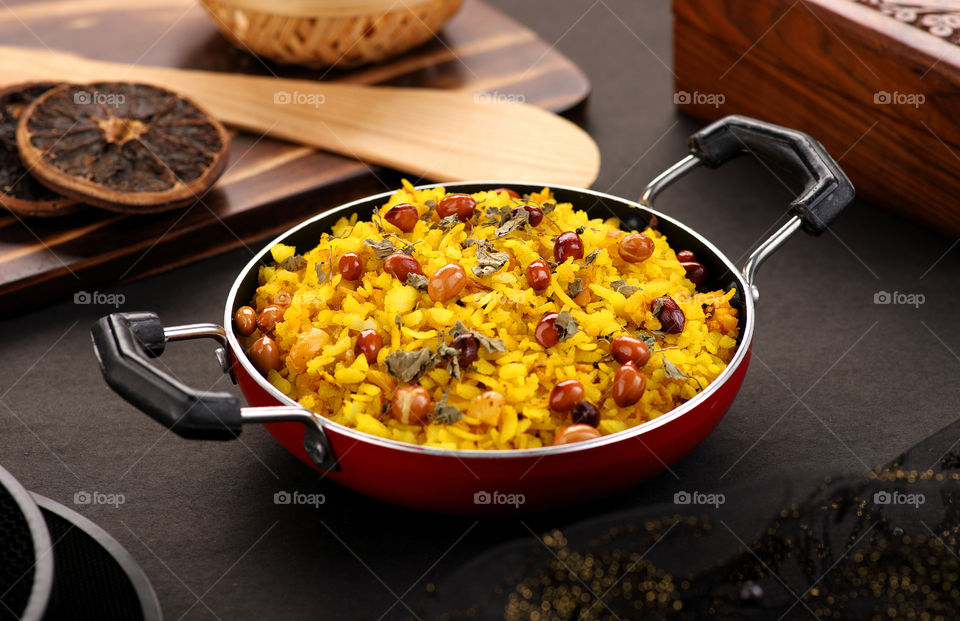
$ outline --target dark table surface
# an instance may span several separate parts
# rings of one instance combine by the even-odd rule
[[[63,303],[4,322],[0,380],[0,462],[30,489],[72,506],[104,527],[132,552],[153,582],[167,618],[210,619],[286,618],[360,619],[408,615],[418,610],[428,588],[491,546],[605,513],[670,501],[677,490],[722,492],[735,507],[737,486],[768,480],[770,507],[742,506],[742,520],[730,524],[745,540],[753,533],[755,518],[798,490],[780,490],[776,477],[784,472],[812,485],[826,473],[860,471],[887,461],[955,418],[960,341],[955,322],[960,276],[960,254],[952,240],[857,201],[822,238],[795,237],[762,268],[754,359],[738,399],[717,430],[694,452],[657,479],[606,501],[543,515],[480,521],[425,514],[388,506],[323,481],[280,448],[261,427],[246,430],[240,443],[190,443],[167,433],[105,388],[91,351],[88,327],[111,307]],[[595,87],[584,118],[603,155],[603,167],[595,188],[634,199],[653,176],[684,154],[686,138],[698,125],[676,114],[672,104],[670,13],[668,3],[621,0],[493,2],[533,28],[581,66]],[[698,171],[665,194],[658,206],[706,235],[737,262],[783,218],[790,193],[754,161],[742,159],[719,171]],[[123,310],[154,310],[169,324],[220,320],[228,287],[251,253],[241,250],[133,284],[101,287],[101,292],[123,294]],[[169,347],[164,363],[194,384],[234,390],[218,372],[208,345],[193,343]],[[319,508],[274,505],[273,495],[280,490],[325,494],[326,503]],[[73,504],[80,491],[124,494],[120,507]],[[878,291],[924,294],[920,306],[874,304]]]

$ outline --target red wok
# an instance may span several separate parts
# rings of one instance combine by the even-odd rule
[[[805,133],[733,115],[712,124],[690,137],[690,154],[649,183],[639,203],[590,190],[552,186],[557,199],[594,214],[619,217],[624,229],[643,229],[653,218],[674,247],[693,250],[710,274],[706,290],[735,287],[741,325],[738,347],[726,370],[694,398],[658,418],[624,431],[576,444],[531,449],[495,451],[449,450],[417,446],[372,436],[338,424],[307,411],[276,389],[255,370],[232,329],[233,312],[253,299],[259,266],[270,261],[269,247],[281,242],[303,248],[313,247],[338,219],[356,212],[364,218],[387,200],[389,192],[352,202],[305,221],[268,243],[242,270],[225,301],[223,323],[164,327],[157,315],[147,312],[116,313],[99,319],[92,331],[95,350],[106,382],[125,399],[185,439],[226,440],[238,437],[244,424],[261,423],[291,453],[332,480],[360,492],[393,503],[434,511],[480,514],[543,509],[605,496],[648,479],[689,453],[714,429],[734,401],[748,367],[756,319],[756,272],[762,261],[799,229],[818,236],[854,197],[854,187],[821,145]],[[790,208],[791,219],[755,250],[741,270],[704,237],[674,219],[651,209],[653,200],[666,187],[698,166],[714,167],[747,152],[785,170],[803,186]],[[217,355],[224,372],[233,374],[250,405],[242,408],[234,394],[193,390],[149,361],[162,354],[167,342],[202,337],[218,341]],[[444,184],[449,191],[470,193],[502,186],[525,192],[538,191],[543,185],[492,181]]]

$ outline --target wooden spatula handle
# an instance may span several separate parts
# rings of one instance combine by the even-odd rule
[[[470,92],[370,86],[132,65],[86,59],[67,53],[36,49],[0,46],[0,86],[30,81],[47,80],[78,82],[115,81],[144,81],[187,94],[227,125],[350,156],[371,164],[383,164],[428,180],[508,180],[589,187],[597,176],[600,160],[597,146],[583,130],[567,120],[533,106],[474,97]]]

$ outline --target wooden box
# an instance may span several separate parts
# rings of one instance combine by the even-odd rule
[[[956,0],[673,0],[674,30],[675,102],[682,111],[704,122],[737,112],[805,131],[821,141],[853,181],[859,196],[952,235],[960,235],[960,1]]]

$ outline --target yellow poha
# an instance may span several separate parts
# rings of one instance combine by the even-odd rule
[[[665,236],[651,228],[642,232],[654,242],[653,255],[633,264],[620,258],[617,245],[623,234],[616,219],[592,218],[569,203],[556,203],[549,188],[518,199],[503,191],[475,192],[476,210],[467,223],[437,215],[437,205],[447,194],[443,187],[416,189],[407,182],[368,220],[341,218],[316,246],[297,255],[298,249],[278,243],[270,250],[275,263],[260,268],[258,289],[251,304],[259,315],[269,306],[278,306],[283,316],[272,328],[262,326],[243,340],[247,347],[265,337],[274,341],[281,359],[266,377],[276,388],[306,408],[348,427],[401,442],[451,449],[523,449],[552,445],[559,431],[571,424],[571,413],[551,411],[547,401],[557,382],[573,378],[583,383],[584,399],[598,407],[600,435],[615,433],[660,416],[693,397],[721,373],[734,354],[738,329],[737,311],[729,304],[734,290],[698,293]],[[619,408],[610,394],[619,364],[610,355],[609,339],[623,335],[641,337],[653,352],[642,369],[647,385],[638,403]],[[390,405],[399,386],[418,384],[428,391],[435,412],[425,424],[406,424],[390,413]],[[454,299],[434,302],[427,290],[428,278],[450,262],[463,267],[468,282]],[[465,369],[453,368],[449,347],[454,332],[464,329],[490,342]],[[575,322],[574,330],[561,331],[562,340],[547,348],[538,343],[533,331],[545,314],[566,311]],[[418,261],[425,278],[402,281],[384,269],[382,257],[391,250],[405,251]],[[673,298],[686,318],[681,333],[663,333],[655,299]],[[584,257],[552,262],[557,234],[578,231],[584,247]],[[386,358],[396,351],[424,352],[416,376],[404,381]],[[413,229],[405,233],[383,217],[393,206],[406,202],[414,206],[419,217]],[[549,260],[552,273],[547,288],[537,292],[528,285],[525,269],[534,260]],[[354,351],[361,330],[375,330],[383,340],[374,363]],[[339,260],[349,252],[360,256],[360,278],[348,281],[339,271]],[[536,227],[514,215],[518,205],[534,205],[546,215]]]

